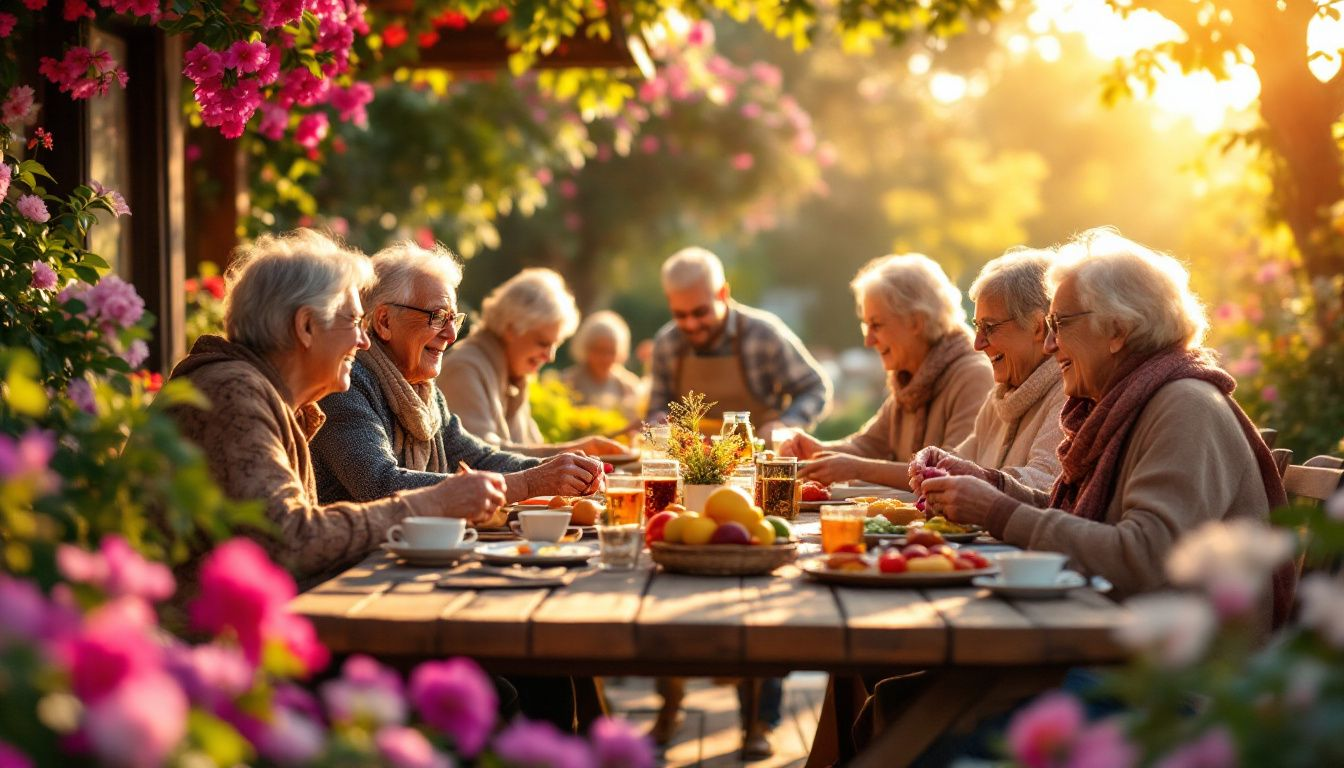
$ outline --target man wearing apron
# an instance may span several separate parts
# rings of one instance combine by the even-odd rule
[[[725,411],[750,411],[755,434],[768,439],[774,427],[808,428],[823,416],[831,400],[831,384],[816,361],[783,322],[773,314],[733,302],[720,259],[703,248],[686,248],[671,256],[662,267],[662,284],[673,319],[659,331],[654,340],[648,422],[658,422],[667,416],[667,406],[692,390],[704,394],[707,403],[716,403],[701,428],[717,434]],[[781,720],[782,677],[743,682],[738,690],[743,708],[743,757],[750,760],[768,757],[773,753],[767,735]],[[652,731],[660,745],[669,742],[676,728],[684,687],[683,679],[661,678],[657,685],[664,702]]]

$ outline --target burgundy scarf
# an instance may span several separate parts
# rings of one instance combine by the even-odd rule
[[[913,375],[903,370],[889,375],[889,385],[896,401],[902,410],[912,415],[914,427],[911,433],[918,444],[907,448],[911,454],[930,443],[926,434],[928,419],[929,405],[938,392],[945,387],[944,374],[953,363],[965,356],[979,354],[974,349],[972,341],[967,333],[958,329],[948,333],[930,347],[923,361]]]
[[[1146,357],[1135,356],[1123,363],[1106,394],[1098,402],[1069,396],[1060,418],[1064,437],[1057,450],[1063,469],[1053,488],[1049,506],[1095,521],[1103,521],[1113,497],[1121,460],[1129,436],[1141,413],[1159,389],[1175,380],[1189,378],[1208,382],[1219,388],[1237,419],[1257,461],[1271,510],[1287,504],[1287,497],[1269,449],[1251,420],[1231,397],[1237,382],[1217,365],[1208,352],[1173,346]],[[1290,566],[1274,573],[1274,627],[1280,626],[1289,616],[1296,572]]]

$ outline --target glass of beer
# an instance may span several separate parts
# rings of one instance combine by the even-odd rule
[[[749,411],[725,411],[720,434],[724,437],[734,434],[738,435],[742,441],[739,451],[739,459],[743,461],[751,461],[755,451],[755,439],[752,428]]]
[[[642,462],[641,473],[645,480],[646,498],[646,518],[665,510],[667,506],[679,500],[680,463],[671,459],[647,459]]]
[[[822,546],[824,552],[830,553],[847,544],[857,545],[862,548],[864,541],[864,526],[866,511],[863,506],[855,504],[845,505],[823,505],[820,510]]]
[[[646,489],[646,482],[644,476],[624,475],[608,475],[606,479],[606,525],[642,525],[644,520]]]
[[[778,516],[791,521],[797,517],[799,510],[798,504],[799,486],[797,478],[798,462],[795,457],[774,457],[761,459],[756,462],[755,497],[765,514]]]

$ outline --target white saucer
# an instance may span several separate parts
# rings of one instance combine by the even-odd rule
[[[381,547],[392,555],[413,565],[434,566],[452,565],[476,551],[476,544],[472,543],[450,548],[420,547],[414,547],[407,544],[397,544],[390,542],[384,542]]]
[[[1060,597],[1074,589],[1087,586],[1087,579],[1077,572],[1066,570],[1060,573],[1054,584],[1042,585],[1031,585],[1009,584],[1005,582],[1001,574],[976,577],[972,582],[974,586],[985,588],[1003,597],[1023,599],[1046,599]]]

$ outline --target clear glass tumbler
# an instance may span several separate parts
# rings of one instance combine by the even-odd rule
[[[643,533],[640,525],[634,524],[622,524],[618,525],[597,525],[599,544],[599,567],[609,570],[631,570],[637,566],[643,543]]]

